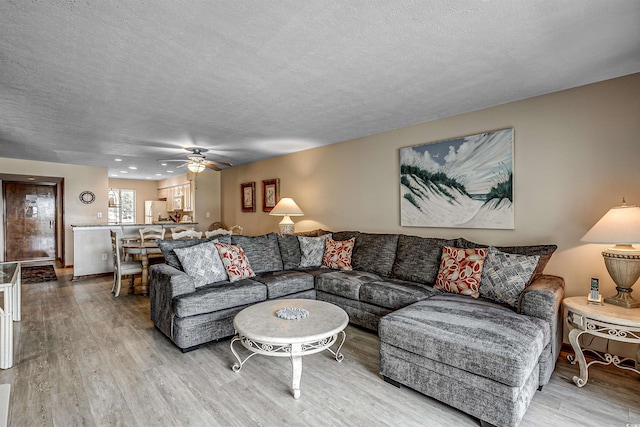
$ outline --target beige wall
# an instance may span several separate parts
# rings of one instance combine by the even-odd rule
[[[206,170],[194,177],[192,183],[192,191],[195,191],[195,209],[194,214],[195,220],[198,224],[195,229],[198,231],[206,231],[213,222],[221,220],[221,176],[220,172],[210,170]],[[209,217],[206,216],[208,211]]]
[[[144,224],[145,220],[144,215],[144,202],[148,200],[158,200],[158,181],[133,180],[110,178],[108,184],[110,189],[133,190],[136,192],[136,215],[135,222],[139,224]]]
[[[70,265],[73,261],[73,234],[71,225],[90,224],[107,224],[107,217],[108,201],[107,196],[108,180],[107,169],[92,167],[4,158],[0,158],[0,172],[8,174],[33,175],[42,176],[59,177],[64,179],[64,248],[64,263]],[[93,204],[85,204],[79,201],[79,194],[85,190],[94,192],[96,198]],[[102,213],[102,219],[98,218],[98,212]]]
[[[621,78],[399,129],[354,140],[231,168],[222,172],[223,222],[243,225],[246,234],[259,234],[276,230],[280,219],[262,212],[261,180],[280,177],[281,197],[293,197],[305,213],[304,217],[294,218],[298,231],[320,227],[332,230],[355,229],[370,232],[385,232],[450,238],[459,236],[486,244],[527,244],[556,243],[559,248],[546,269],[547,273],[565,277],[567,295],[587,295],[590,277],[600,277],[603,295],[614,294],[614,286],[605,269],[600,252],[607,245],[585,245],[578,240],[609,208],[619,204],[624,195],[630,203],[640,204],[640,73]],[[514,127],[515,143],[514,186],[515,230],[494,230],[400,227],[399,148],[508,127]],[[240,209],[240,183],[256,181],[256,213],[242,213]]]

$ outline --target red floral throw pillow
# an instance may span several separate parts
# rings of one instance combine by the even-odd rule
[[[322,262],[322,267],[341,270],[352,270],[351,257],[355,242],[355,237],[344,241],[336,241],[327,236],[325,243],[325,249]]]
[[[227,272],[230,282],[234,282],[246,278],[254,277],[255,273],[250,265],[245,253],[240,245],[232,245],[215,242],[215,244],[223,264]]]
[[[462,294],[478,298],[482,271],[484,262],[488,249],[464,249],[444,246],[440,262],[440,266],[436,281],[434,288],[446,292]]]

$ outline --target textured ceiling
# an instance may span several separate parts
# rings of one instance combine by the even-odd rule
[[[210,149],[206,158],[239,164],[319,146],[633,73],[640,71],[640,0],[504,0],[412,1],[398,0],[248,1],[176,0],[152,1],[56,0],[7,0],[0,2],[0,156],[104,167],[123,178],[160,179],[171,175],[156,159],[185,157],[184,147],[196,145]]]

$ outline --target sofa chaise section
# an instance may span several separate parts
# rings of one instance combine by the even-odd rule
[[[548,383],[555,364],[561,330],[556,330],[558,313],[552,309],[562,297],[562,279],[551,276],[540,276],[521,297],[521,313],[517,313],[509,307],[483,299],[475,300],[463,295],[441,294],[393,312],[381,319],[379,328],[380,344],[380,370],[385,380],[397,385],[405,385],[477,417],[485,423],[501,426],[517,426],[537,389]],[[535,307],[535,313],[529,310]]]

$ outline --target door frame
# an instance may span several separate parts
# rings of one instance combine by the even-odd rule
[[[64,232],[65,228],[64,221],[64,178],[60,177],[39,176],[33,175],[5,174],[0,173],[0,181],[2,185],[1,195],[2,199],[3,232],[2,241],[2,257],[5,261],[7,257],[6,251],[7,247],[6,243],[7,229],[7,210],[5,194],[5,183],[11,182],[15,183],[41,185],[50,185],[55,187],[55,215],[56,229],[54,234],[55,238],[55,260],[59,266],[66,266],[64,257],[65,251],[65,240]]]

